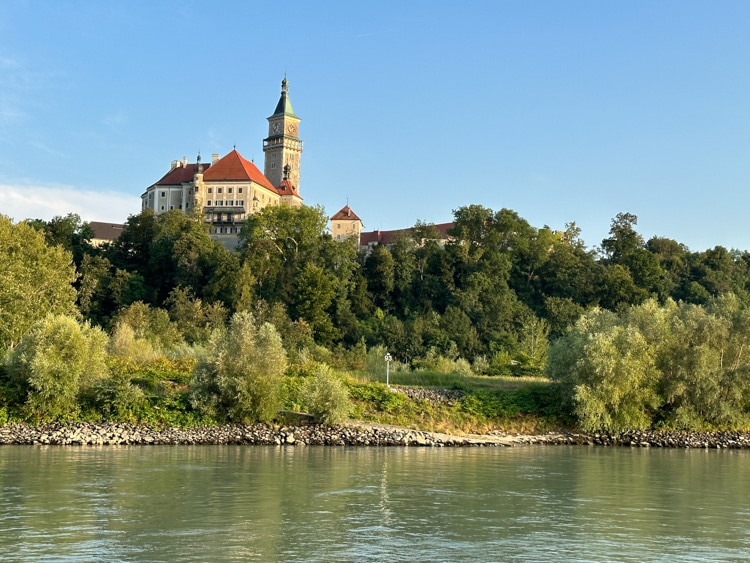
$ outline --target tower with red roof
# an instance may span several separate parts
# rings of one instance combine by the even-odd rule
[[[194,163],[189,163],[187,157],[173,161],[169,171],[142,194],[142,210],[150,210],[159,213],[175,210],[202,216],[209,225],[213,238],[224,239],[228,246],[232,246],[230,239],[236,239],[248,214],[256,213],[267,206],[282,205],[298,206],[303,204],[299,191],[299,165],[303,142],[298,137],[298,126],[300,119],[294,113],[288,95],[287,81],[284,77],[281,96],[273,115],[269,119],[269,137],[264,140],[265,166],[266,174],[262,173],[254,163],[246,159],[235,149],[220,158],[218,154],[212,155],[211,163],[203,164],[199,155]]]

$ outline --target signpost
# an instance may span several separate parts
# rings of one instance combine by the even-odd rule
[[[392,357],[390,353],[386,353],[384,358],[386,362],[386,383],[387,387],[390,387],[389,383],[389,379],[390,363],[392,361]]]

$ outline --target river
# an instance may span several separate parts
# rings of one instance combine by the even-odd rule
[[[750,451],[633,449],[574,446],[528,446],[512,448],[398,448],[221,446],[66,447],[62,446],[0,446],[0,561],[267,561],[430,561],[742,561],[750,555]]]

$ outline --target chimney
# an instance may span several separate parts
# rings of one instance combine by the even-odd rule
[[[184,155],[182,163],[184,168],[186,168],[188,164],[188,158],[185,156]]]
[[[213,153],[212,156],[212,164],[215,164],[219,159],[219,154],[217,153]]]
[[[176,160],[172,160],[171,163],[170,171],[175,169],[177,167],[178,161]]]

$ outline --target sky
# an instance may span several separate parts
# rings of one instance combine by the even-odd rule
[[[172,160],[238,151],[263,169],[262,142],[285,75],[304,144],[299,190],[306,204],[323,206],[330,216],[348,203],[370,231],[452,221],[454,209],[475,203],[494,210],[512,209],[534,226],[561,229],[575,221],[587,246],[598,247],[618,212],[636,214],[642,237],[667,236],[698,252],[718,245],[745,251],[750,245],[750,1],[720,1],[432,0],[360,2],[327,1],[86,1],[0,0],[0,213],[19,220],[77,213],[86,221],[122,222],[140,211],[140,195],[167,172]]]

